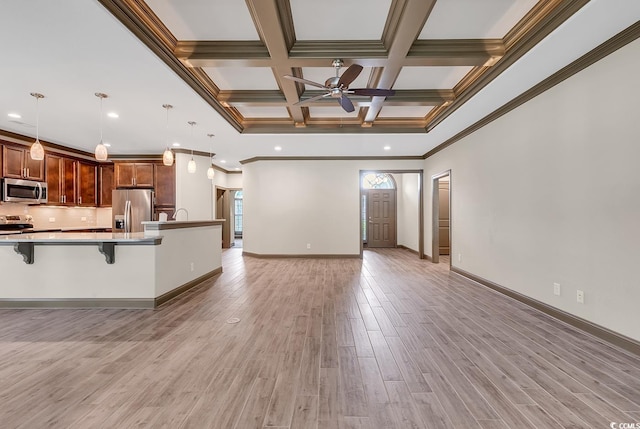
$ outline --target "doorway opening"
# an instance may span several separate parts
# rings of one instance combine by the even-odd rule
[[[423,233],[423,194],[422,190],[423,170],[385,170],[383,171],[360,171],[360,210],[359,214],[360,236],[360,254],[362,258],[364,248],[397,247],[404,248],[416,253],[420,258],[424,258]]]
[[[451,174],[451,170],[432,176],[432,209],[432,263],[439,263],[441,258],[451,267],[451,239],[452,235],[451,220],[451,193],[452,189]]]
[[[229,248],[237,245],[242,246],[242,215],[243,202],[241,189],[232,189],[215,186],[215,193],[216,197],[215,210],[216,218],[225,220],[222,225],[222,248]],[[241,239],[236,239],[239,234]]]

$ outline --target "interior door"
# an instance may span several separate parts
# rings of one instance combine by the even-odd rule
[[[439,207],[438,205],[439,213],[438,219],[439,235],[439,251],[440,255],[450,255],[450,210],[449,185],[450,181],[441,179],[438,181],[439,201]]]
[[[368,220],[367,247],[396,247],[396,189],[369,189],[367,197]]]

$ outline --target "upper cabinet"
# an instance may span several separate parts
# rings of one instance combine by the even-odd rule
[[[112,192],[114,188],[114,164],[101,164],[99,167],[99,207],[112,207]]]
[[[98,202],[97,189],[97,165],[81,161],[77,161],[77,194],[78,198],[77,205],[81,206],[96,207]]]
[[[176,180],[175,175],[175,163],[171,166],[166,166],[162,164],[155,164],[154,176],[155,201],[156,207],[163,207],[170,208],[175,207],[176,195],[175,184]]]
[[[52,154],[46,154],[45,157],[46,170],[47,174],[48,202],[49,205],[68,205],[73,206],[77,204],[76,195],[77,197],[77,173],[76,175],[77,163],[75,160]]]
[[[40,181],[44,181],[45,177],[44,169],[44,163],[42,160],[38,161],[32,159],[28,148],[9,146],[2,146],[2,173],[3,177]]]
[[[115,164],[115,177],[116,187],[137,188],[154,188],[154,163],[140,163],[120,162]]]

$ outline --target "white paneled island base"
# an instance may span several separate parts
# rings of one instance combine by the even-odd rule
[[[221,252],[222,220],[175,222],[145,222],[145,232],[128,234],[104,233],[43,233],[0,236],[0,307],[22,308],[37,307],[82,307],[153,308],[213,276],[222,272]]]

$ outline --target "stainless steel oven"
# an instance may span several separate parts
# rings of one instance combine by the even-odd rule
[[[14,202],[32,204],[47,203],[47,184],[44,182],[40,182],[20,179],[4,178],[2,181],[2,202]]]

